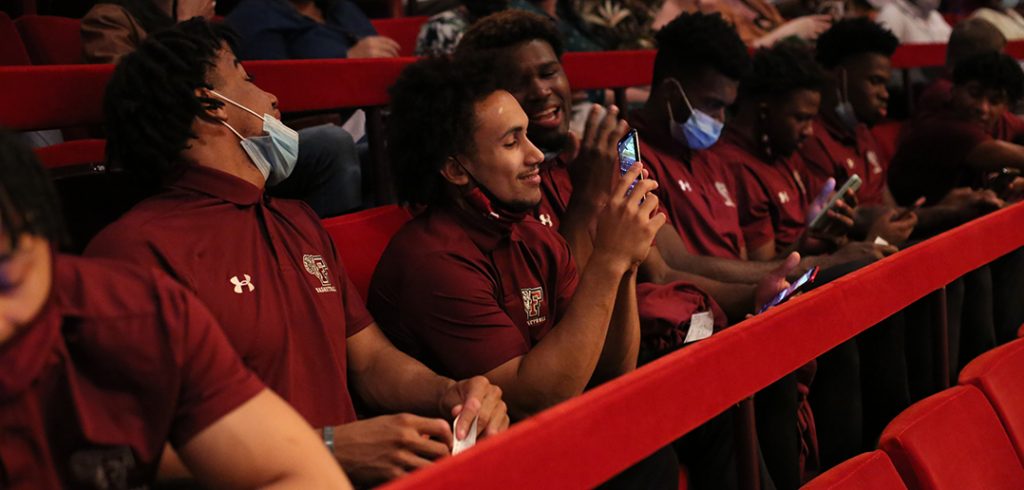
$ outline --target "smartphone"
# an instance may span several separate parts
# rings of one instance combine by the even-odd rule
[[[799,289],[803,286],[814,281],[820,268],[816,266],[811,268],[795,281],[787,288],[781,291],[769,301],[762,306],[757,313],[760,314],[772,307],[779,305],[795,293]]]
[[[835,206],[837,201],[841,198],[845,199],[849,190],[856,192],[862,184],[862,179],[856,174],[852,174],[843,185],[830,199],[821,211],[810,223],[809,228],[814,229],[820,229],[819,227],[823,226],[825,218],[828,212]]]
[[[619,167],[620,175],[625,175],[635,162],[641,161],[638,134],[636,129],[631,129],[618,143]],[[627,195],[631,194],[637,182],[644,177],[641,176],[630,185]]]
[[[985,187],[992,190],[1001,198],[1006,199],[1010,184],[1021,175],[1020,169],[1004,167],[997,172],[989,175],[987,178]]]
[[[911,206],[905,209],[897,215],[892,218],[892,221],[899,221],[909,217],[911,213],[917,212],[923,205],[926,201],[925,197],[921,197],[914,202]]]

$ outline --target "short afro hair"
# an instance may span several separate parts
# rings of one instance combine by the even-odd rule
[[[228,27],[207,22],[201,18],[194,18],[165,30],[153,33],[133,52],[124,57],[117,66],[107,87],[104,102],[104,112],[107,135],[107,154],[110,165],[130,171],[144,187],[156,187],[178,167],[181,153],[188,148],[188,140],[196,137],[191,129],[194,120],[207,109],[220,107],[224,104],[217,99],[197,97],[194,92],[197,88],[213,88],[207,79],[225,42],[233,50],[235,37]]]
[[[389,91],[391,102],[391,112],[387,123],[389,156],[396,180],[399,199],[406,203],[422,205],[439,204],[446,200],[445,181],[439,171],[449,157],[474,151],[473,133],[476,127],[475,104],[499,90],[494,75],[484,72],[490,64],[476,56],[451,57],[445,56],[421,60],[405,68]]]
[[[741,80],[750,70],[751,61],[747,48],[733,26],[724,20],[719,13],[708,14],[700,13],[684,13],[662,28],[656,35],[658,49],[654,63],[653,76],[653,85],[658,86],[665,78],[678,78],[691,70],[709,66],[732,80]]]
[[[985,89],[1005,91],[1009,102],[1014,103],[1020,99],[1024,90],[1024,73],[1015,59],[1005,53],[995,52],[987,52],[966,59],[957,64],[953,73],[953,81],[955,85],[962,85],[972,82],[979,82]]]
[[[32,235],[46,239],[54,246],[66,244],[67,238],[56,192],[49,176],[37,159],[33,151],[14,134],[0,129],[0,229],[6,233],[11,243],[15,243],[24,235]]]
[[[564,47],[559,31],[553,22],[549,19],[537,14],[521,10],[512,9],[496,13],[483,18],[471,25],[459,42],[456,48],[456,53],[460,56],[469,52],[477,52],[501,50],[517,46],[523,43],[535,40],[543,40],[549,44],[559,59],[564,52]]]
[[[837,22],[817,39],[816,58],[821,65],[828,69],[834,68],[849,58],[866,53],[878,54],[887,58],[892,56],[899,45],[899,39],[888,30],[875,22],[865,17],[846,19]]]
[[[825,81],[825,73],[812,57],[809,46],[799,41],[783,41],[772,47],[759,50],[754,54],[751,72],[741,81],[739,89],[739,99],[745,99],[766,96],[774,97],[787,95],[796,90],[822,91]]]

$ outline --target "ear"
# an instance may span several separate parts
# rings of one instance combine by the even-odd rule
[[[451,183],[457,186],[464,186],[470,184],[470,176],[463,166],[453,157],[448,157],[442,165],[439,171],[443,177]]]
[[[204,109],[200,117],[223,121],[227,121],[227,117],[226,104],[222,103],[218,104],[211,104],[207,102],[203,102],[205,100],[218,100],[211,92],[210,90],[204,87],[199,87],[194,90],[195,97],[201,101],[200,103],[203,105]]]

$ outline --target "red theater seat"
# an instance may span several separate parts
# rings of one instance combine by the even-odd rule
[[[51,170],[55,169],[86,165],[94,166],[103,164],[105,160],[105,139],[81,139],[35,149],[36,154],[43,166]]]
[[[972,361],[961,372],[959,380],[960,384],[968,384],[978,387],[985,394],[1001,420],[1014,445],[1020,459],[1024,464],[1024,339],[1019,339],[985,353]]]
[[[80,32],[80,20],[53,16],[26,15],[18,18],[15,22],[26,48],[33,63],[39,65],[68,64],[82,64],[82,50]]]
[[[428,18],[427,16],[416,16],[412,17],[405,17],[382,19],[373,19],[371,22],[376,31],[382,36],[388,37],[394,40],[400,45],[399,56],[414,56],[417,37],[422,26]]]
[[[927,490],[967,490],[971,489],[1006,490],[1024,488],[1024,468],[994,410],[980,390],[972,386],[957,386],[927,398],[911,406],[893,420],[883,431],[879,445],[889,456],[909,488]]]
[[[878,450],[856,456],[834,467],[800,488],[807,490],[903,490],[907,488],[886,453]]]
[[[340,255],[347,273],[360,295],[365,299],[374,270],[385,248],[394,234],[411,218],[411,214],[405,209],[396,205],[387,205],[359,212],[323,220],[322,224],[331,236]]]
[[[31,60],[14,23],[6,13],[0,11],[0,65],[4,66],[19,65],[31,65]]]

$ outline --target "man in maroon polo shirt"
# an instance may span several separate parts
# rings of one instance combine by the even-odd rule
[[[152,482],[165,441],[169,440],[203,484],[213,487],[257,488],[272,484],[293,488],[350,488],[308,424],[243,366],[209,312],[186,290],[159,272],[103,260],[80,259],[54,252],[63,235],[54,190],[30,150],[5,131],[0,134],[0,317],[0,487],[7,489],[52,488],[113,489],[143,488]]]
[[[569,131],[570,87],[559,60],[562,50],[559,36],[545,19],[527,12],[508,11],[493,15],[476,23],[461,40],[458,54],[463,55],[487,51],[503,61],[495,63],[496,79],[515,96],[530,118],[529,133],[545,154],[546,160],[541,166],[543,199],[534,213],[538,220],[555,228],[566,238],[580,267],[586,267],[592,245],[591,232],[596,218],[611,189],[610,183],[617,179],[618,158],[616,144],[629,126],[618,118],[618,109],[612,105],[607,111],[596,110],[590,114],[585,133],[580,137]],[[692,314],[716,308],[711,298],[720,305],[733,324],[754,310],[754,306],[774,295],[784,276],[795,267],[796,257],[789,264],[746,264],[741,268],[728,268],[718,278],[705,273],[706,266],[699,260],[693,269],[670,266],[663,250],[686,249],[672,227],[662,227],[658,242],[640,268],[639,294],[645,356],[648,350],[658,353],[680,347],[687,332],[685,328]],[[641,155],[645,155],[644,136],[641,132]],[[716,314],[716,323],[725,319]]]
[[[391,90],[392,112],[389,124],[389,146],[402,199],[427,208],[397,233],[382,256],[371,283],[369,305],[396,346],[442,373],[455,376],[483,375],[502,388],[511,416],[520,420],[582,393],[585,389],[635,369],[640,336],[635,292],[636,268],[649,251],[656,230],[666,219],[657,211],[658,199],[648,192],[658,185],[652,180],[641,181],[628,196],[629,184],[640,175],[641,165],[635,165],[618,184],[599,218],[589,266],[579,272],[565,240],[553,229],[529,216],[542,198],[539,166],[545,158],[526,136],[528,119],[514,97],[498,87],[479,59],[453,61],[441,58],[421,61],[406,68]],[[678,485],[677,464],[671,451],[660,451],[612,482],[620,488],[670,488]]]
[[[459,382],[437,375],[393,347],[377,328],[346,275],[334,246],[313,212],[302,202],[270,198],[263,192],[266,179],[293,148],[288,129],[279,127],[276,99],[254,85],[231,51],[223,28],[195,19],[153,36],[120,62],[108,87],[106,102],[109,154],[130,171],[167,182],[163,191],[136,206],[95,238],[86,251],[91,255],[124,259],[161,268],[196,293],[218,319],[245,363],[269,386],[289,402],[312,426],[323,429],[324,439],[342,465],[360,485],[394,478],[449,453],[453,435],[447,419],[463,414],[457,431],[462,439],[477,416],[479,431],[485,436],[501,431],[508,423],[499,389],[480,376]],[[375,413],[413,412],[421,415],[401,414],[356,421],[353,397]],[[125,139],[125,125],[142,126],[153,138],[145,141]]]

